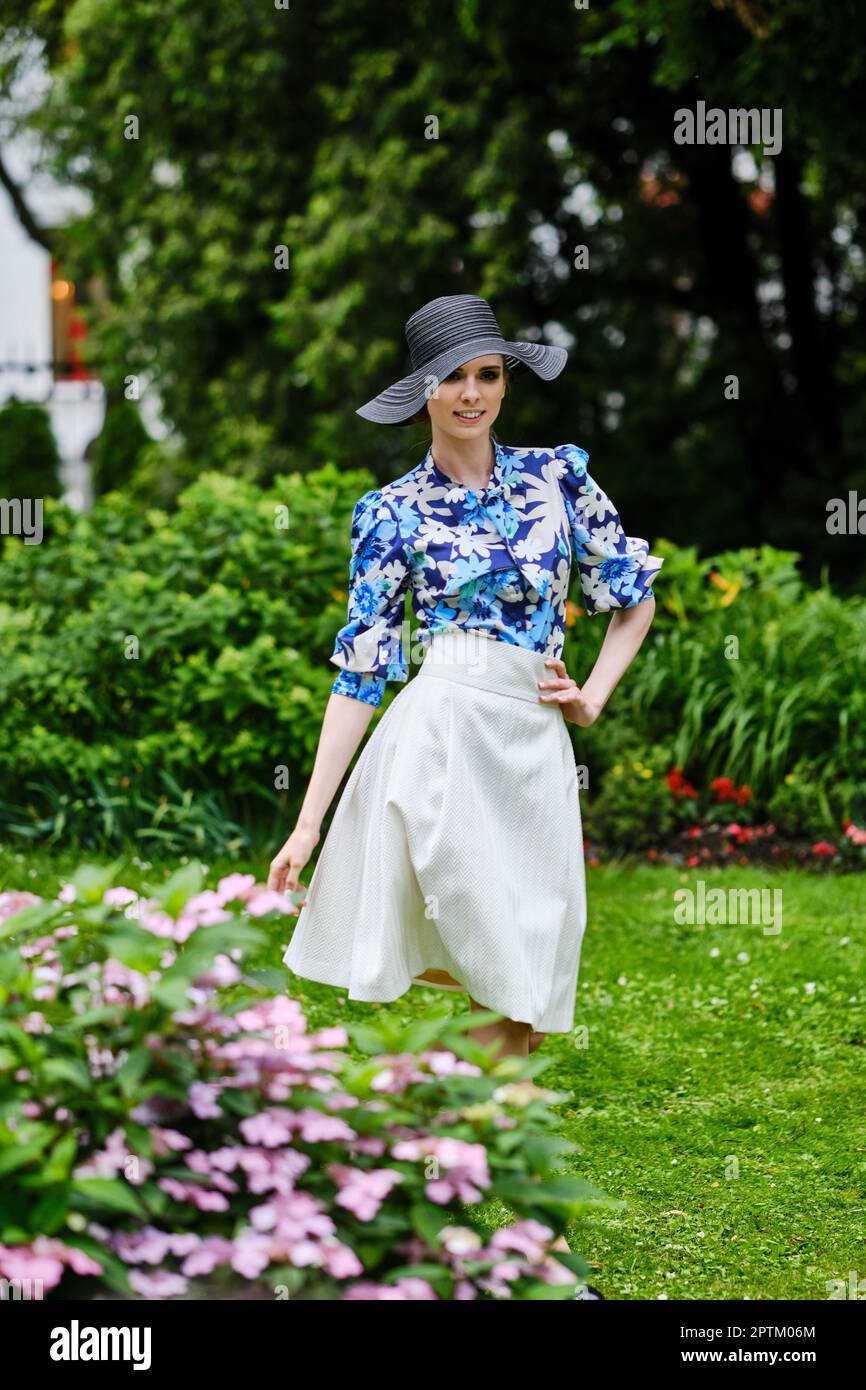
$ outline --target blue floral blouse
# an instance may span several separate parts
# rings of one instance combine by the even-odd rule
[[[563,652],[567,595],[573,558],[576,562],[588,614],[630,607],[653,596],[651,586],[664,561],[649,554],[647,540],[625,536],[615,506],[587,472],[588,452],[572,443],[550,448],[511,448],[494,442],[495,462],[489,486],[480,492],[463,487],[440,470],[429,449],[423,461],[401,477],[363,495],[353,507],[348,620],[337,635],[331,661],[341,668],[332,690],[378,707],[388,681],[406,681],[408,673],[403,641],[404,599],[408,588],[419,627],[412,639],[424,646],[435,631],[477,628],[497,639],[557,657]]]

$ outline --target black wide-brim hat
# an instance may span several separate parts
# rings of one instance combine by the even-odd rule
[[[544,380],[554,379],[564,368],[568,355],[565,348],[521,341],[508,341],[503,338],[493,311],[485,299],[471,295],[440,296],[421,307],[405,324],[405,333],[413,370],[357,410],[362,417],[377,423],[407,424],[446,377],[465,362],[487,353],[502,353],[511,375],[528,367]]]

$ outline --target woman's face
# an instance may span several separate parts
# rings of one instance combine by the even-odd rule
[[[500,410],[505,390],[504,359],[501,354],[485,354],[463,364],[440,383],[435,393],[426,402],[433,428],[456,439],[487,436]]]

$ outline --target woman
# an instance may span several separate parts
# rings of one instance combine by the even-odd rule
[[[471,1008],[496,1010],[503,1018],[473,1032],[480,1043],[520,1057],[535,1049],[546,1031],[571,1030],[586,910],[582,834],[574,754],[565,724],[593,725],[649,630],[655,606],[651,585],[663,561],[648,554],[646,541],[624,535],[616,510],[586,471],[587,453],[575,445],[531,449],[503,447],[491,433],[511,377],[528,366],[545,381],[559,375],[568,356],[563,348],[504,340],[489,304],[476,296],[435,298],[411,317],[405,327],[413,371],[356,412],[374,422],[401,424],[428,417],[433,439],[424,460],[402,477],[360,497],[353,512],[348,621],[338,634],[331,660],[339,669],[324,718],[315,764],[297,824],[270,866],[269,887],[293,891],[320,837],[320,825],[389,681],[407,681],[408,668],[402,635],[405,593],[411,592],[425,660],[386,711],[346,782],[283,962],[299,976],[348,989],[350,999],[393,1001],[414,983],[467,992]],[[614,613],[593,670],[580,688],[561,662],[571,561],[578,565],[586,610]]]

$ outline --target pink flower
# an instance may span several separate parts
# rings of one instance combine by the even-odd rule
[[[430,1073],[437,1076],[466,1075],[478,1076],[482,1074],[481,1068],[476,1065],[459,1058],[452,1051],[435,1050],[420,1054]]]
[[[247,1143],[260,1145],[267,1148],[277,1147],[291,1142],[295,1125],[293,1111],[272,1109],[264,1111],[257,1115],[245,1118],[241,1121],[238,1127]]]
[[[37,905],[43,901],[40,897],[24,890],[11,890],[0,894],[0,922],[4,921],[29,906]]]
[[[124,906],[138,899],[139,895],[132,889],[122,886],[115,886],[105,890],[103,897],[103,902],[108,905],[113,906]]]
[[[438,1301],[438,1296],[426,1280],[415,1278],[399,1279],[394,1285],[376,1284],[370,1281],[359,1282],[351,1286],[343,1295],[343,1301],[355,1301],[359,1300],[372,1301]]]
[[[687,863],[687,867],[694,867],[699,865],[701,861],[700,856],[696,855],[688,856]]]
[[[353,1250],[342,1242],[326,1241],[321,1247],[323,1254],[323,1266],[333,1277],[343,1279],[363,1273],[363,1265]]]
[[[113,1177],[122,1171],[127,1180],[136,1185],[142,1183],[153,1173],[154,1164],[146,1158],[139,1157],[131,1152],[122,1127],[117,1126],[106,1138],[103,1149],[92,1154],[88,1160],[75,1168],[74,1172],[75,1178],[96,1177]]]
[[[223,1194],[193,1183],[188,1183],[172,1178],[167,1177],[159,1179],[157,1186],[177,1202],[189,1202],[202,1211],[228,1211],[229,1203]]]
[[[295,1000],[283,995],[278,995],[240,1011],[234,1015],[234,1020],[238,1027],[245,1030],[262,1030],[283,1027],[300,1036],[306,1036],[306,1022],[300,1004]]]
[[[216,1099],[219,1094],[219,1088],[215,1085],[202,1082],[193,1082],[190,1086],[188,1092],[188,1099],[193,1113],[198,1119],[217,1118],[222,1118],[223,1114],[221,1109],[216,1103]]]
[[[310,1143],[338,1140],[350,1140],[356,1137],[355,1132],[346,1122],[338,1117],[326,1115],[312,1109],[305,1109],[297,1112],[296,1117],[301,1138]]]
[[[112,1250],[127,1264],[145,1263],[158,1265],[172,1250],[172,1236],[151,1226],[145,1226],[141,1230],[133,1232],[118,1232],[111,1237]]]
[[[52,1032],[51,1026],[40,1012],[35,1011],[21,1017],[17,1021],[20,1027],[26,1032],[36,1034],[46,1034]]]
[[[330,1164],[327,1170],[340,1189],[335,1202],[351,1211],[360,1221],[370,1221],[377,1213],[392,1187],[403,1181],[403,1175],[395,1170],[386,1168],[364,1171],[337,1164]]]
[[[505,1227],[496,1230],[490,1240],[490,1247],[494,1250],[514,1250],[520,1252],[531,1263],[538,1264],[547,1254],[547,1243],[553,1239],[553,1230],[534,1219],[517,1220]]]
[[[235,901],[245,901],[256,886],[255,874],[248,874],[235,873],[226,876],[219,881],[216,891],[217,898],[224,904]]]
[[[127,1003],[131,1001],[134,1008],[141,1009],[150,1002],[150,988],[147,979],[143,974],[113,958],[108,958],[102,966],[102,982],[105,1003]]]
[[[866,845],[866,829],[859,829],[853,822],[849,822],[845,831],[846,835],[854,844],[859,846]]]
[[[184,1275],[192,1277],[210,1274],[218,1266],[228,1264],[235,1249],[231,1240],[218,1236],[207,1236],[200,1241],[198,1248],[188,1255],[181,1265],[181,1270]]]
[[[81,1275],[99,1275],[103,1273],[103,1266],[75,1246],[68,1246],[62,1240],[52,1237],[38,1236],[27,1245],[12,1247],[0,1246],[0,1275],[7,1279],[39,1281],[48,1289],[56,1287],[62,1276],[65,1264]]]
[[[155,1152],[158,1157],[163,1157],[169,1152],[185,1150],[191,1147],[192,1141],[189,1137],[180,1132],[173,1129],[153,1126],[151,1130],[151,1135]]]
[[[812,853],[817,856],[822,857],[829,857],[834,856],[837,852],[837,848],[825,841],[820,841],[812,846]]]
[[[290,914],[296,914],[297,910],[290,900],[283,895],[265,887],[248,898],[246,904],[246,910],[250,916],[258,917],[275,910],[285,915]]]
[[[142,1297],[153,1300],[180,1296],[188,1292],[188,1280],[181,1275],[164,1269],[150,1274],[139,1271],[132,1271],[129,1275],[130,1286]]]
[[[486,1148],[481,1144],[471,1144],[451,1137],[425,1136],[419,1138],[399,1141],[391,1147],[393,1158],[428,1161],[433,1156],[445,1170],[446,1175],[429,1181],[426,1186],[428,1199],[444,1205],[454,1196],[465,1202],[481,1201],[481,1188],[489,1188],[490,1182]]]
[[[250,1232],[244,1232],[235,1240],[235,1247],[231,1260],[231,1266],[238,1273],[249,1279],[256,1279],[270,1263],[272,1243],[270,1237]]]
[[[211,989],[229,985],[237,982],[242,979],[242,973],[231,959],[224,952],[216,955],[212,963],[208,969],[195,979],[196,986],[200,988]]]
[[[310,1036],[310,1041],[315,1047],[328,1048],[342,1048],[348,1043],[348,1035],[344,1027],[338,1026],[322,1027]]]
[[[703,832],[699,826],[692,826],[687,832],[687,838],[693,839],[702,837]]]

